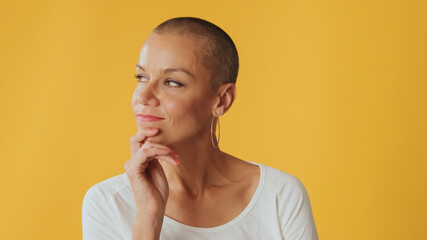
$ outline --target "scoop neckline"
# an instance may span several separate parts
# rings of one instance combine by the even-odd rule
[[[260,170],[260,175],[258,184],[256,190],[247,206],[244,209],[238,216],[226,223],[215,227],[210,227],[206,228],[200,227],[196,227],[185,224],[171,218],[164,214],[164,220],[170,224],[192,231],[197,232],[203,233],[214,232],[220,231],[235,225],[245,218],[248,214],[254,207],[262,191],[264,185],[265,179],[265,170],[263,165],[249,161],[245,161],[253,164],[258,166]]]

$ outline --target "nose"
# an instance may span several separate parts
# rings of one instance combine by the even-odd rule
[[[143,104],[141,105],[158,106],[160,101],[159,100],[157,96],[158,91],[157,90],[155,85],[153,83],[155,82],[150,82],[146,84],[145,85],[145,86],[141,88],[141,89],[138,94],[138,103]]]

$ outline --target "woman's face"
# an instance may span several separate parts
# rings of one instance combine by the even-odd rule
[[[210,71],[202,63],[201,46],[200,42],[185,36],[152,33],[147,39],[141,50],[136,72],[140,76],[132,98],[132,106],[136,119],[138,130],[145,128],[158,128],[160,133],[149,139],[153,142],[160,143],[165,145],[200,137],[203,131],[209,127],[212,116],[212,105],[215,93],[210,87]],[[151,115],[139,117],[138,114]]]

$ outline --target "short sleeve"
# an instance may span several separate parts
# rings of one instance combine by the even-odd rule
[[[288,186],[286,190],[281,193],[287,195],[282,197],[286,202],[285,206],[283,209],[281,219],[282,217],[282,232],[284,239],[289,240],[318,240],[317,231],[312,212],[310,200],[307,192],[304,186],[298,178],[293,177],[293,181]]]
[[[117,229],[114,223],[115,218],[113,210],[109,204],[111,196],[104,193],[94,185],[87,191],[84,197],[82,205],[82,224],[83,240],[122,240],[121,234]]]

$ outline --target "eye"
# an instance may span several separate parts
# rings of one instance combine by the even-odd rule
[[[179,87],[183,86],[183,84],[179,82],[171,80],[166,80],[165,82],[165,86],[166,85],[173,87]]]
[[[145,82],[149,80],[144,76],[142,75],[137,75],[139,74],[135,75],[135,78],[139,79],[136,81],[138,82]]]

